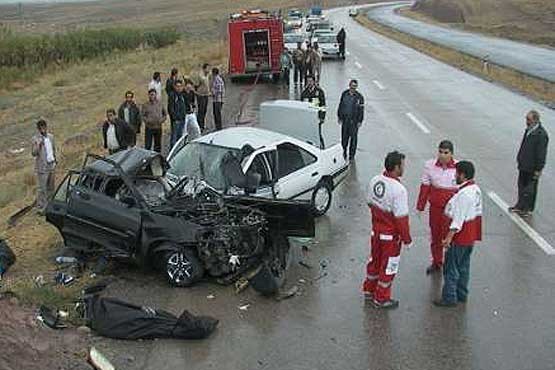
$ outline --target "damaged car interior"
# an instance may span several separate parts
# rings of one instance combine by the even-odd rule
[[[218,162],[223,168],[211,169],[222,174],[222,185],[245,188],[244,195],[222,194],[205,182],[193,177],[185,177],[174,185],[164,176],[170,166],[159,153],[133,148],[112,155],[106,158],[90,154],[86,156],[81,170],[69,172],[57,190],[46,211],[47,220],[59,230],[66,246],[83,258],[102,256],[106,258],[131,260],[140,266],[151,267],[162,272],[171,285],[185,287],[207,278],[226,285],[248,275],[250,285],[261,294],[274,294],[283,284],[287,268],[290,245],[288,237],[313,237],[315,231],[314,220],[309,202],[279,200],[249,197],[249,188],[258,186],[261,177],[245,175],[236,169],[241,160],[232,152],[220,153],[222,160]]]

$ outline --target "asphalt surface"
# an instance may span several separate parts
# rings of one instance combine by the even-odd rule
[[[406,7],[407,3],[403,5],[394,5],[372,8],[368,13],[368,18],[377,22],[401,31],[435,43],[455,49],[479,58],[486,57],[492,62],[501,66],[505,66],[548,81],[555,82],[555,49],[544,48],[514,41],[481,35],[480,34],[456,30],[450,28],[437,26],[405,17],[395,13],[395,9]]]
[[[331,19],[347,28],[347,60],[324,62],[322,85],[328,95],[328,118],[324,131],[328,143],[339,139],[339,129],[334,118],[340,93],[350,78],[358,78],[361,91],[366,98],[366,118],[359,137],[359,150],[345,182],[334,192],[334,203],[328,214],[317,221],[317,235],[308,252],[302,252],[299,241],[295,242],[294,261],[288,273],[287,288],[298,285],[301,295],[282,301],[261,297],[249,289],[237,295],[232,288],[204,283],[189,289],[172,289],[157,275],[126,271],[108,290],[107,294],[178,313],[183,309],[220,318],[220,326],[213,336],[203,341],[181,341],[167,340],[132,342],[95,338],[96,344],[119,369],[331,369],[427,369],[431,370],[452,369],[553,369],[555,361],[555,312],[553,308],[553,288],[555,281],[554,256],[549,255],[517,226],[491,198],[511,204],[514,200],[516,178],[515,157],[524,127],[524,116],[529,109],[538,109],[549,132],[555,119],[555,113],[529,99],[477,78],[369,31],[348,18],[347,10],[331,11]],[[473,160],[477,167],[477,179],[484,193],[484,240],[473,252],[469,303],[452,309],[435,308],[431,303],[441,290],[441,276],[427,277],[424,272],[429,260],[427,217],[410,212],[414,247],[403,251],[400,272],[394,284],[394,296],[402,302],[397,310],[389,312],[377,311],[365,302],[360,293],[368,253],[369,215],[365,201],[367,184],[372,176],[382,171],[383,156],[389,151],[397,148],[407,154],[407,169],[403,180],[409,190],[411,209],[415,204],[423,163],[435,154],[437,143],[444,138],[454,140],[457,158]],[[529,223],[547,244],[555,245],[554,216],[551,205],[555,204],[553,164],[555,154],[550,151],[540,185],[538,209]],[[261,90],[271,89],[273,97],[288,94],[284,88],[264,85]],[[260,95],[257,90],[247,106],[253,108]],[[296,263],[301,260],[309,264],[310,270]],[[245,312],[238,308],[250,304]]]

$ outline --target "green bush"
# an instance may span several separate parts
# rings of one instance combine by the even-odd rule
[[[98,30],[85,30],[53,35],[15,35],[6,29],[0,29],[0,69],[19,68],[44,68],[52,64],[70,63],[107,55],[116,50],[122,51],[135,49],[141,46],[159,48],[169,45],[177,41],[179,35],[174,29],[164,29],[142,30],[117,28]]]

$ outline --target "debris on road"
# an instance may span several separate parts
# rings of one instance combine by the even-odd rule
[[[251,304],[246,304],[238,306],[238,309],[242,311],[247,311],[249,309],[250,305]]]
[[[88,362],[97,370],[115,370],[115,368],[105,356],[101,353],[94,347],[93,346],[90,350],[88,358]]]
[[[60,285],[67,286],[75,282],[75,278],[72,276],[68,274],[61,272],[59,272],[55,275],[54,280],[58,285]]]
[[[300,265],[308,269],[312,269],[312,266],[309,264],[303,261],[299,261],[299,265]]]
[[[296,285],[294,285],[288,290],[284,292],[280,292],[276,298],[277,301],[281,301],[292,297],[300,294],[300,288]]]
[[[43,305],[39,307],[39,312],[37,316],[37,320],[41,322],[47,326],[52,329],[64,329],[68,327],[67,325],[62,322],[62,316],[59,311],[53,311],[49,308]],[[67,318],[67,313],[65,313],[65,314]]]
[[[169,338],[182,339],[203,339],[208,337],[217,327],[219,320],[206,316],[195,316],[185,310],[179,317],[165,311],[137,305],[114,298],[105,298],[98,295],[92,295],[84,298],[85,308],[85,318],[87,325],[99,335],[117,339],[129,339],[133,340],[142,339]]]
[[[212,300],[216,298],[213,294],[211,294],[206,297],[206,298],[210,300]]]

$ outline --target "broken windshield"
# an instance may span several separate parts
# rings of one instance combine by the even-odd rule
[[[185,146],[172,157],[169,163],[170,167],[168,174],[172,180],[177,181],[185,177],[190,178],[197,178],[205,181],[211,186],[216,189],[221,190],[225,189],[225,180],[221,164],[225,154],[229,152],[235,153],[239,153],[238,149],[231,148],[214,145],[198,142],[192,142]]]

